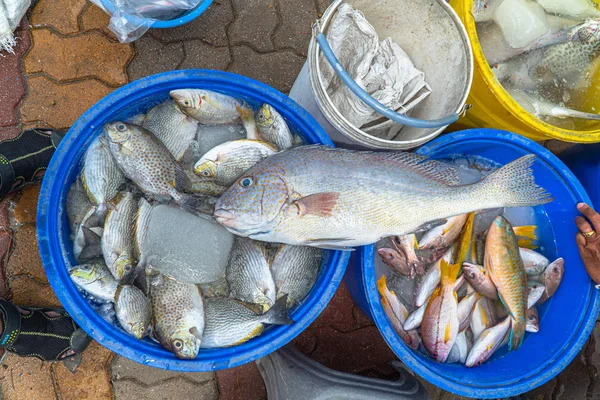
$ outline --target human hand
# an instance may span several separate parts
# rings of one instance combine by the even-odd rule
[[[600,215],[585,203],[579,203],[577,206],[578,209],[586,218],[579,216],[574,220],[580,231],[576,236],[576,241],[587,272],[595,283],[600,285],[600,239],[599,234],[595,232],[600,230]]]

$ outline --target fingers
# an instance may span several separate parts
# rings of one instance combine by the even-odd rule
[[[577,226],[581,233],[588,233],[593,231],[594,230],[592,227],[585,218],[584,218],[580,216],[576,217],[575,222]]]
[[[600,232],[600,214],[599,214],[588,205],[584,203],[579,203],[577,206],[578,210],[593,224],[595,230],[599,230]]]
[[[584,247],[585,249],[586,243],[587,245],[586,239],[579,231],[576,236],[576,242],[581,251]]]

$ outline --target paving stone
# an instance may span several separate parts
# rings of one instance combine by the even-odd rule
[[[356,326],[358,328],[374,325],[372,321],[361,311],[359,307],[355,305],[353,310],[353,314]]]
[[[97,30],[102,32],[114,41],[118,41],[117,37],[112,32],[108,27],[110,20],[110,16],[106,13],[100,8],[94,4],[88,1],[88,6],[80,16],[80,27],[82,31]]]
[[[25,19],[15,33],[15,37],[17,44],[13,50],[13,54],[5,52],[0,54],[0,84],[0,127],[16,126],[19,122],[17,114],[15,109],[25,95],[25,88],[20,67],[20,57],[26,52],[30,45],[30,38],[26,26]],[[5,134],[0,131],[0,139],[6,139]]]
[[[274,33],[279,21],[277,13],[277,6],[275,0],[232,0],[235,18],[234,22],[230,25],[229,29],[230,45],[247,45],[260,52],[267,52],[275,50],[271,38]]]
[[[226,70],[231,61],[231,56],[228,47],[214,47],[199,40],[184,41],[185,55],[185,59],[182,64],[177,68],[182,69],[195,69],[200,68],[205,69]]]
[[[147,76],[161,72],[169,71],[177,68],[183,60],[185,56],[182,43],[163,44],[151,36],[146,35],[135,41],[135,47],[137,55],[129,65],[127,70],[131,81]]]
[[[330,326],[325,326],[316,329],[317,343],[317,347],[311,358],[316,361],[332,369],[344,372],[357,373],[380,366],[387,365],[390,361],[398,359],[382,338],[378,330],[375,326],[371,326],[359,329],[346,333],[339,332]]]
[[[199,385],[193,383],[183,378],[179,377],[174,379],[162,382],[151,387],[145,387],[133,380],[124,380],[113,382],[116,400],[134,399],[139,400],[170,400],[174,399],[197,400],[214,400],[219,399],[216,381],[212,381]]]
[[[18,126],[12,126],[10,127],[0,127],[0,140],[8,140],[16,138],[19,134],[21,130],[20,130]]]
[[[417,376],[414,377],[419,381],[419,382],[422,386],[423,385],[429,396],[431,400],[440,400],[441,396],[443,395],[444,391],[438,387],[421,378]]]
[[[8,230],[0,230],[0,298],[8,300],[11,296],[6,272],[6,268],[8,260],[12,246],[13,240],[13,236],[12,231]]]
[[[33,40],[33,45],[23,61],[25,71],[29,74],[42,72],[59,81],[67,81],[85,78],[95,77],[112,86],[120,86],[127,83],[127,77],[124,67],[133,56],[133,49],[131,45],[112,42],[104,35],[98,32],[91,32],[78,36],[64,38],[46,29],[32,30]]]
[[[21,109],[21,118],[24,123],[33,123],[41,121],[53,128],[68,128],[89,108],[113,90],[101,82],[92,79],[68,84],[58,84],[43,76],[28,77],[29,94],[23,102]]]
[[[7,266],[7,274],[10,279],[20,275],[28,275],[43,283],[47,283],[47,280],[38,249],[36,235],[36,227],[32,224],[28,224],[19,228],[16,233],[14,238],[15,244],[14,250],[10,256]]]
[[[219,47],[228,46],[227,27],[234,19],[233,12],[230,0],[215,0],[207,10],[200,16],[194,20],[182,26],[169,29],[152,29],[147,33],[166,43],[185,41],[196,39],[202,40],[214,46]]]
[[[570,148],[575,145],[574,143],[570,143],[564,142],[557,140],[548,140],[544,143],[544,147],[545,147],[549,150],[556,155],[557,155]]]
[[[146,386],[151,386],[159,382],[165,381],[177,377],[181,377],[196,383],[201,384],[215,379],[215,373],[183,373],[154,368],[134,362],[124,357],[116,356],[111,363],[111,375],[113,381],[124,380],[134,380]]]
[[[19,200],[14,210],[14,218],[16,223],[34,223],[36,220],[37,206],[41,184],[38,184],[28,186],[23,189]]]
[[[12,299],[15,304],[20,305],[36,307],[62,307],[49,284],[42,284],[35,280],[26,276],[18,276],[10,281],[10,287],[12,295]]]
[[[289,92],[305,61],[306,60],[290,51],[285,51],[262,54],[256,52],[249,47],[245,46],[233,47],[233,62],[229,69],[230,71],[256,79],[265,83],[285,93]]]
[[[12,354],[8,354],[0,371],[0,382],[2,390],[2,399],[7,400],[53,400],[58,398],[54,391],[53,381],[52,377],[51,364],[32,357],[24,358]]]
[[[323,16],[322,15],[326,10],[329,6],[331,4],[332,0],[315,0],[318,13],[319,17]]]
[[[217,376],[220,398],[220,400],[254,400],[267,399],[266,389],[261,375],[255,363],[249,363],[238,367],[225,370],[217,371]]]
[[[294,343],[297,349],[306,355],[310,357],[316,348],[317,344],[317,341],[315,332],[314,327],[311,326],[303,331],[294,341]]]
[[[338,289],[325,309],[314,322],[312,326],[316,327],[331,326],[335,329],[341,332],[347,332],[355,329],[355,324],[353,314],[353,310],[355,305],[347,288],[343,280]]]
[[[64,35],[71,34],[79,32],[78,17],[87,4],[87,0],[39,0],[33,9],[30,20],[33,27],[52,27]]]
[[[17,193],[12,193],[7,195],[0,200],[0,229],[7,229],[11,227],[11,223],[9,215],[9,208],[12,205],[13,201],[17,195]]]
[[[81,363],[74,374],[67,369],[63,363],[56,363],[54,368],[57,384],[57,389],[61,400],[78,400],[82,399],[107,400],[113,399],[112,386],[110,381],[110,377],[107,370],[113,355],[113,353],[93,340],[83,354]]]
[[[273,38],[276,49],[291,48],[299,54],[306,56],[310,40],[312,36],[312,23],[317,19],[317,12],[314,0],[279,0],[279,12],[281,16],[281,23],[277,29]]]
[[[552,400],[552,395],[556,387],[558,379],[554,378],[543,385],[525,394],[529,400]]]
[[[583,350],[558,377],[558,392],[554,400],[577,400],[586,398],[588,388],[591,382],[591,381]]]

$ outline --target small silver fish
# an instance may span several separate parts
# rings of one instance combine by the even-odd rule
[[[420,307],[427,303],[427,301],[431,296],[440,282],[440,268],[442,260],[449,262],[454,258],[454,248],[450,248],[442,258],[431,267],[423,278],[416,290],[415,301],[416,307]]]
[[[559,258],[548,265],[548,266],[544,272],[544,285],[546,289],[537,304],[540,305],[542,304],[554,295],[560,284],[564,273],[564,258]]]
[[[102,136],[95,139],[85,153],[81,179],[90,200],[97,205],[95,217],[98,221],[102,221],[108,209],[108,205],[117,195],[120,189],[125,183],[125,177],[109,150],[109,144]]]
[[[509,94],[518,102],[521,107],[531,114],[537,117],[550,117],[562,119],[571,118],[596,121],[600,120],[600,114],[590,113],[580,111],[555,104],[544,100],[540,97],[517,89],[508,89]]]
[[[488,360],[492,355],[502,344],[507,335],[511,325],[511,318],[506,318],[505,320],[498,324],[483,331],[474,344],[467,358],[465,365],[468,367],[479,365]]]
[[[481,296],[478,292],[473,292],[465,297],[465,298],[458,303],[459,332],[462,332],[468,328],[470,324],[472,314],[476,303]]]
[[[235,239],[226,270],[226,276],[230,291],[230,296],[246,303],[259,304],[265,313],[275,302],[276,298],[276,288],[262,243],[256,242],[246,238],[238,238]]]
[[[403,327],[405,331],[410,331],[416,329],[421,325],[427,304],[425,304],[418,308],[414,311],[407,317]]]
[[[482,266],[469,263],[463,263],[463,274],[474,290],[488,298],[495,300],[498,299],[498,294],[497,289],[491,279]]]
[[[287,314],[287,299],[284,295],[266,313],[262,314],[253,311],[252,306],[234,299],[225,297],[215,298],[207,298],[205,302],[206,324],[202,341],[202,348],[212,348],[227,347],[241,344],[261,334],[264,330],[264,326],[269,324],[276,325],[285,325],[293,323]]]
[[[384,274],[377,282],[377,286],[381,299],[382,304],[384,311],[390,322],[394,330],[398,335],[410,348],[414,350],[418,349],[420,341],[418,333],[416,330],[406,331],[404,328],[404,324],[408,316],[408,312],[406,308],[398,298],[394,292],[388,289],[386,281],[386,276]]]
[[[217,125],[234,123],[241,119],[247,132],[247,139],[259,140],[253,113],[249,106],[245,102],[223,94],[207,90],[197,89],[180,89],[171,91],[170,94],[182,111],[202,124],[207,125]]]
[[[454,217],[448,218],[446,223],[436,227],[426,233],[420,240],[418,244],[418,249],[429,249],[449,247],[458,238],[467,219],[468,214],[463,214]]]
[[[108,211],[106,218],[104,233],[102,237],[102,252],[107,265],[114,277],[119,280],[125,275],[132,270],[136,263],[134,256],[134,219],[137,209],[137,201],[133,194],[129,192],[121,192],[117,198],[114,208]]]
[[[242,174],[262,160],[276,153],[276,149],[272,144],[265,142],[250,140],[239,140],[224,143],[214,148],[204,155],[194,166],[194,173],[203,179],[210,180],[222,186],[229,186],[235,182]]]
[[[465,332],[460,332],[457,336],[456,340],[454,344],[446,361],[446,363],[457,363],[464,364],[472,347],[472,344],[469,340]]]
[[[258,132],[262,140],[273,143],[276,145],[279,151],[283,151],[292,147],[293,138],[289,128],[284,118],[273,107],[268,104],[263,104],[256,116]]]
[[[96,298],[104,301],[114,302],[115,295],[118,285],[118,281],[114,278],[112,274],[108,269],[103,259],[96,259],[84,264],[79,265],[74,267],[69,270],[69,274],[71,278],[76,285]]]
[[[89,199],[85,188],[80,179],[77,179],[71,186],[67,195],[66,204],[67,216],[69,221],[69,225],[72,233],[76,231],[90,209],[93,205]]]
[[[526,331],[528,332],[535,333],[539,332],[539,317],[537,307],[534,306],[527,310],[527,318]]]
[[[497,324],[497,318],[495,314],[495,307],[491,300],[490,300],[482,296],[477,302],[473,311],[470,326],[473,333],[474,339],[477,340],[483,331]]]
[[[133,285],[131,280],[128,282],[122,282],[119,286],[115,294],[115,310],[117,319],[124,330],[131,335],[141,340],[149,333],[149,329],[152,317],[152,307],[147,297],[140,289]]]
[[[150,292],[153,316],[154,335],[161,345],[175,354],[180,359],[195,359],[201,346],[202,337],[205,327],[205,310],[200,290],[195,285],[178,282],[166,276],[161,276],[161,280],[152,284]]]
[[[392,237],[392,242],[396,247],[400,251],[405,255],[408,265],[417,275],[421,276],[425,273],[423,264],[416,252],[418,245],[416,237],[413,233],[408,235]]]
[[[271,270],[277,291],[277,299],[287,295],[288,302],[287,306],[291,307],[302,301],[313,287],[318,275],[322,254],[320,249],[303,246],[282,245],[276,253],[271,266]]]
[[[534,282],[528,282],[527,310],[531,308],[536,305],[546,291],[544,285]]]
[[[542,274],[546,268],[550,263],[548,259],[542,255],[532,250],[525,248],[519,248],[520,255],[524,265],[525,272],[528,277],[535,276]]]
[[[181,161],[191,142],[195,138],[199,123],[194,119],[183,113],[174,101],[168,100],[156,106],[149,111],[142,122],[141,126],[149,131],[158,139],[163,143],[177,161]]]
[[[409,277],[411,280],[414,276],[414,269],[409,266],[405,256],[403,252],[390,248],[381,248],[377,250],[377,251],[383,262],[393,271],[401,275]]]

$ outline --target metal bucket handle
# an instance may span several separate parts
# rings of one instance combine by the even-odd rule
[[[341,64],[333,52],[322,30],[320,19],[317,19],[313,25],[313,35],[315,36],[321,50],[329,63],[337,75],[341,80],[357,97],[373,109],[378,113],[400,124],[417,128],[438,128],[447,126],[457,121],[459,117],[465,113],[469,107],[465,105],[458,113],[454,113],[443,118],[435,120],[423,120],[406,116],[388,108],[373,97],[355,82]]]

